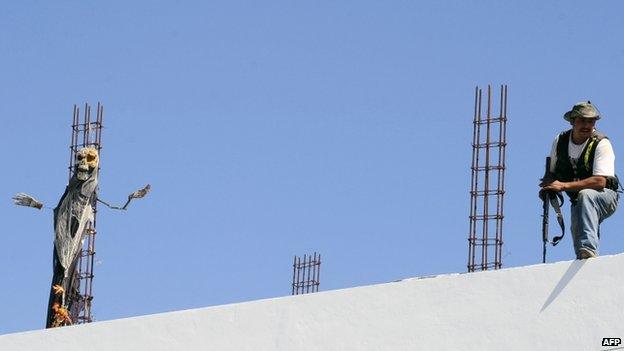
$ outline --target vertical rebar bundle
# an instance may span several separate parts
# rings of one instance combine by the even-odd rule
[[[320,275],[321,255],[315,252],[314,255],[304,255],[303,260],[295,255],[293,265],[292,295],[296,295],[309,293],[318,292],[320,283]]]
[[[497,269],[502,268],[502,247],[503,243],[502,230],[504,215],[503,211],[505,167],[507,92],[507,85],[501,85],[500,92],[500,105],[498,117],[493,115],[492,106],[492,93],[491,88],[488,84],[487,93],[487,105],[484,117],[482,114],[482,90],[476,86],[475,94],[472,165],[470,216],[468,267],[469,272],[480,270]]]
[[[70,295],[68,298],[73,300],[70,316],[72,320],[75,324],[92,323],[91,307],[93,296],[92,286],[95,249],[96,221],[97,209],[97,201],[96,201],[98,190],[96,189],[94,200],[91,204],[93,211],[93,222],[85,229],[83,245],[80,255],[76,274],[74,278],[78,281],[78,295]],[[101,138],[103,114],[103,106],[98,102],[95,120],[91,121],[91,105],[85,104],[81,119],[79,106],[74,105],[73,111],[72,134],[70,149],[69,178],[73,177],[76,155],[77,151],[84,147],[92,147],[96,149],[100,158],[100,166],[101,164]]]

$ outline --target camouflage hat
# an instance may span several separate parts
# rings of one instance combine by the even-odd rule
[[[584,102],[580,102],[574,105],[572,109],[564,114],[563,118],[567,121],[570,121],[577,117],[586,118],[591,118],[600,119],[600,115],[598,109],[589,101]]]

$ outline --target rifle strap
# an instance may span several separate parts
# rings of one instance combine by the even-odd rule
[[[549,201],[551,205],[556,212],[557,220],[561,228],[562,234],[559,236],[554,237],[552,241],[552,245],[555,246],[562,240],[565,235],[565,225],[563,215],[561,209],[562,204],[563,206],[564,200],[562,193],[548,192]]]

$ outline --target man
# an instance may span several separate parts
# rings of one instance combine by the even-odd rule
[[[551,175],[543,179],[540,185],[543,191],[566,192],[571,200],[571,230],[573,237],[575,253],[578,259],[584,259],[598,256],[599,236],[599,226],[602,221],[612,215],[617,208],[619,197],[618,192],[618,183],[614,169],[615,157],[611,143],[604,135],[596,131],[595,127],[596,121],[601,118],[598,111],[591,101],[577,103],[570,111],[564,114],[563,118],[572,125],[572,129],[559,134],[552,145],[550,169]]]

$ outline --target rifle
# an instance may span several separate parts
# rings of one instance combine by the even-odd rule
[[[547,193],[542,190],[541,198],[543,199],[542,229],[543,253],[543,263],[545,263],[546,259],[547,245],[549,241],[548,237],[549,215],[549,197]],[[545,169],[544,178],[545,180],[550,174],[550,157],[546,157],[546,165]]]
[[[543,201],[542,228],[543,254],[543,263],[546,263],[546,249],[549,242],[548,236],[549,214],[549,204],[553,207],[556,213],[558,223],[562,229],[562,234],[553,238],[552,243],[553,247],[557,245],[565,235],[565,226],[561,207],[564,201],[562,194],[551,191],[540,191],[540,196]],[[546,180],[552,177],[550,170],[550,157],[546,157],[546,164],[544,176],[541,180]]]

